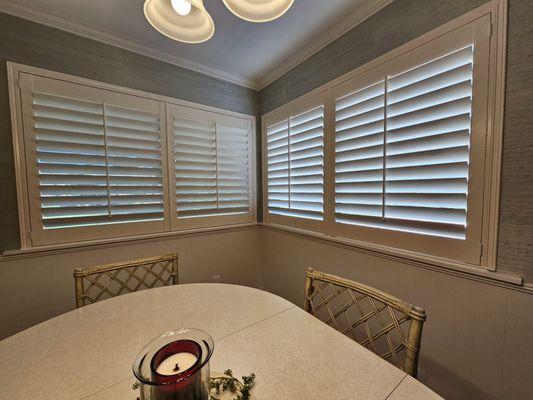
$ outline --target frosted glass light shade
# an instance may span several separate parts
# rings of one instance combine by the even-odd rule
[[[187,43],[201,43],[207,41],[213,36],[215,29],[214,23],[211,17],[203,5],[203,0],[189,0],[192,6],[190,13],[184,16],[177,13],[172,6],[171,0],[145,0],[144,7],[144,14],[150,24],[158,31],[162,34],[174,40]]]
[[[275,19],[283,15],[293,4],[294,0],[223,0],[224,3],[231,12],[242,19],[252,22],[267,22]]]

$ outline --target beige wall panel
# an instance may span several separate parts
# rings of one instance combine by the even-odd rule
[[[502,391],[502,385],[504,350],[506,317],[508,305],[508,296],[512,292],[504,288],[478,283],[475,288],[475,307],[472,358],[471,379],[473,383],[472,388],[472,398],[492,399],[503,398]]]
[[[100,264],[177,252],[179,256],[179,275],[181,283],[204,282],[211,282],[214,275],[220,275],[220,282],[241,284],[256,287],[260,285],[260,255],[259,231],[257,227],[229,232],[176,237],[157,241],[134,244],[115,245],[111,247],[80,251],[70,251],[62,254],[46,255],[13,259],[0,259],[0,296],[2,303],[0,310],[0,339],[7,337],[33,325],[75,308],[74,285],[72,274],[75,267],[96,265]]]
[[[503,370],[502,399],[533,399],[533,295],[524,294],[524,293],[513,292],[509,294],[506,324],[504,357]],[[486,366],[489,368],[493,366]]]

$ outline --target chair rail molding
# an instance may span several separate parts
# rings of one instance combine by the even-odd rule
[[[384,246],[370,244],[356,240],[343,238],[292,227],[268,223],[257,223],[270,231],[276,231],[308,240],[312,240],[324,243],[329,245],[349,249],[361,253],[412,266],[426,269],[462,278],[476,281],[526,293],[533,294],[533,284],[524,281],[523,277],[507,271],[495,271],[482,269],[465,264],[448,260],[428,256],[424,257],[409,251],[405,251]]]

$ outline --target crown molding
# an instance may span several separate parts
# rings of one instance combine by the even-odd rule
[[[145,46],[118,37],[112,34],[96,30],[84,25],[78,24],[63,18],[54,16],[5,0],[0,0],[0,11],[5,13],[81,36],[168,63],[255,90],[261,90],[277,79],[368,18],[395,0],[364,0],[360,7],[359,7],[331,29],[281,63],[279,67],[270,72],[263,78],[257,81],[251,80],[213,68]]]
[[[280,63],[280,66],[269,73],[262,79],[257,84],[260,90],[264,88],[319,51],[361,23],[374,14],[394,1],[395,0],[364,0],[362,4],[331,29],[312,42],[295,53],[284,61]]]
[[[99,31],[63,18],[57,17],[23,6],[7,1],[0,1],[0,11],[5,13],[77,35],[142,55],[197,72],[255,90],[259,89],[256,82],[213,68],[156,50],[152,48],[134,43],[134,42],[120,38],[110,33]]]

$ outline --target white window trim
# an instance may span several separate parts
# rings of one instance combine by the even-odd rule
[[[268,121],[274,120],[296,108],[302,103],[307,103],[310,99],[320,96],[337,86],[366,72],[371,71],[401,55],[444,35],[456,30],[485,16],[489,16],[491,29],[488,99],[488,108],[485,167],[483,198],[483,218],[481,228],[481,238],[482,254],[479,265],[459,262],[466,267],[496,271],[499,212],[501,166],[503,131],[507,30],[507,16],[508,4],[507,0],[493,0],[371,61],[270,112],[262,116],[263,147],[266,142],[266,126]],[[332,199],[326,196],[334,196],[334,190],[326,186],[335,180],[329,174],[334,174],[334,157],[330,154],[334,146],[330,144],[334,137],[334,124],[331,119],[334,118],[330,100],[325,102],[326,114],[325,145],[326,160],[325,165],[325,222],[327,222],[328,208],[332,208]],[[304,223],[292,224],[285,221],[273,221],[266,205],[263,211],[263,220],[266,225],[284,225],[298,229],[307,229],[310,235],[323,234],[329,237],[335,237],[334,233],[327,229],[319,230],[306,228]],[[457,266],[458,262],[421,253],[407,252],[414,259],[422,257],[426,262],[432,262],[436,265],[453,265]],[[379,252],[405,257],[406,253],[400,249],[366,242],[363,246]],[[263,149],[263,198],[267,199],[267,190],[266,147]]]
[[[256,189],[257,185],[256,162],[256,120],[255,116],[204,105],[101,82],[31,66],[11,62],[7,62],[7,66],[12,133],[19,219],[20,242],[21,250],[69,247],[83,245],[97,244],[103,242],[116,242],[138,238],[157,237],[178,234],[181,230],[185,233],[190,233],[195,230],[205,232],[211,230],[220,230],[225,224],[229,228],[234,227],[238,224],[248,225],[257,223],[257,212]],[[115,92],[120,94],[124,94],[205,111],[242,119],[251,124],[250,177],[250,211],[244,218],[219,220],[215,217],[212,224],[206,224],[206,220],[197,224],[193,223],[185,226],[176,226],[173,220],[169,222],[169,230],[160,232],[128,236],[120,235],[101,239],[81,240],[74,237],[70,242],[64,243],[36,246],[32,245],[30,210],[28,191],[27,166],[25,152],[23,122],[20,91],[20,83],[19,76],[24,73]],[[168,129],[164,129],[167,144],[170,136]],[[167,207],[171,208],[175,206],[169,200]],[[166,117],[162,121],[166,128]]]

